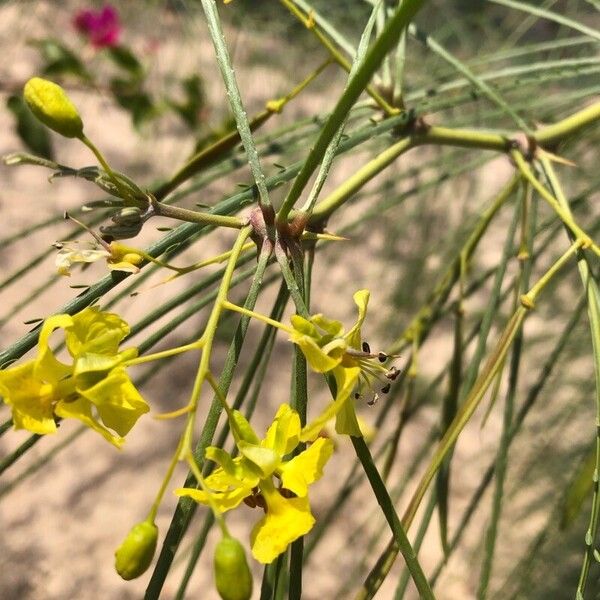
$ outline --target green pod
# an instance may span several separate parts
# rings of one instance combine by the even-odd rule
[[[214,557],[214,567],[216,588],[223,600],[250,600],[252,593],[253,582],[243,546],[238,540],[226,535],[219,542],[216,547]]]
[[[24,98],[34,115],[47,127],[68,138],[81,138],[83,134],[83,123],[77,109],[60,86],[50,81],[37,77],[28,80],[24,87]]]
[[[158,529],[155,524],[148,521],[144,521],[133,526],[115,553],[115,568],[118,574],[125,580],[130,580],[138,577],[146,571],[151,563],[156,549],[158,537]]]

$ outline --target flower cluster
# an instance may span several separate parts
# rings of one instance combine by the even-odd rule
[[[0,394],[11,408],[15,429],[25,429],[38,434],[54,433],[57,429],[56,418],[76,418],[99,433],[108,441],[118,447],[124,442],[124,438],[140,416],[148,411],[149,407],[131,381],[123,364],[138,354],[134,347],[119,352],[119,344],[129,332],[129,327],[119,316],[90,307],[73,316],[61,314],[50,317],[44,323],[40,332],[37,357],[23,364],[0,371]],[[72,360],[69,365],[59,360],[49,346],[50,335],[57,329],[64,329],[66,349]]]
[[[121,31],[121,24],[117,10],[112,5],[108,4],[98,11],[88,9],[79,11],[75,16],[73,20],[73,24],[76,30],[84,36],[88,38],[91,44],[96,48],[112,47],[118,44]]]
[[[206,451],[206,458],[220,465],[204,482],[204,490],[181,488],[175,491],[180,496],[189,496],[198,502],[212,506],[223,512],[233,509],[243,502],[250,506],[263,508],[266,514],[254,527],[251,534],[252,555],[261,563],[270,563],[287,548],[290,543],[307,533],[312,527],[315,521],[310,509],[308,494],[308,487],[322,476],[324,466],[333,452],[333,441],[319,437],[306,449],[289,458],[299,444],[302,431],[298,414],[288,404],[282,404],[279,408],[272,424],[263,440],[259,439],[246,419],[237,411],[231,411],[231,425],[240,455],[234,458],[220,448],[210,446]]]

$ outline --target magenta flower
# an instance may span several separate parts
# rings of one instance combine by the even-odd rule
[[[118,12],[112,5],[108,4],[98,11],[90,10],[82,10],[77,13],[73,20],[73,24],[77,31],[89,39],[90,43],[96,48],[113,47],[118,44],[121,28]]]

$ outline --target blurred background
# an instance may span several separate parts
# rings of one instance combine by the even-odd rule
[[[43,130],[31,118],[21,99],[22,84],[34,74],[62,83],[82,114],[87,135],[100,147],[112,166],[148,189],[167,179],[195,152],[233,127],[201,6],[188,0],[112,1],[118,21],[103,40],[75,19],[85,10],[101,11],[106,4],[17,0],[0,2],[0,155],[27,151],[79,170],[96,162],[84,146]],[[560,355],[553,354],[579,301],[581,285],[574,267],[552,284],[527,324],[516,403],[529,409],[512,443],[489,598],[572,598],[577,584],[590,508],[589,457],[595,441],[595,397],[591,342],[585,313],[574,323]],[[133,523],[145,517],[176,444],[181,423],[143,418],[133,430],[121,452],[74,423],[64,422],[58,435],[44,437],[0,479],[0,596],[8,600],[141,598],[150,575],[126,584],[113,571],[113,552]],[[509,160],[491,153],[445,148],[419,148],[404,156],[360,191],[327,225],[349,241],[319,246],[314,265],[312,309],[350,325],[354,319],[353,292],[366,286],[373,293],[363,335],[374,349],[387,349],[397,341],[460,248],[477,217],[512,175]],[[599,98],[600,66],[597,41],[565,24],[482,0],[430,0],[415,24],[491,85],[530,125],[552,123]],[[63,278],[55,273],[53,242],[87,236],[61,217],[66,209],[96,228],[110,221],[102,210],[82,214],[81,207],[107,195],[81,177],[48,178],[53,172],[38,166],[0,166],[0,319],[3,349],[104,275],[106,266],[97,263]],[[314,534],[302,598],[352,598],[389,539],[385,523],[364,480],[352,476],[356,458],[348,440],[337,439],[337,451],[310,499],[316,517],[333,519],[323,538]],[[220,8],[247,115],[260,113],[267,101],[284,95],[328,58],[323,46],[277,2],[238,0]],[[374,428],[373,453],[379,456],[397,442],[396,458],[387,479],[401,514],[426,464],[437,435],[453,341],[453,294],[445,314],[420,349],[410,406],[402,387],[389,405],[359,406],[362,418]],[[442,600],[475,598],[494,487],[484,478],[494,462],[502,425],[504,382],[484,424],[487,399],[460,437],[453,459],[448,533],[462,536],[436,581],[435,595]],[[201,305],[208,291],[193,293],[193,286],[218,266],[159,286],[165,274],[153,269],[120,282],[101,301],[135,326],[131,344],[140,345],[159,332],[152,351],[179,345],[203,330],[207,311]],[[409,36],[406,49],[404,100],[427,123],[513,131],[514,123],[438,53]],[[347,80],[342,68],[332,66],[255,134],[268,177],[303,157]],[[599,226],[598,126],[561,148],[561,155],[577,164],[558,167],[580,223],[593,233]],[[503,209],[478,247],[467,280],[474,289],[465,302],[466,332],[476,331],[488,305],[512,213]],[[238,147],[178,190],[177,204],[190,208],[214,204],[245,190],[252,183],[242,150]],[[172,411],[186,403],[197,357],[186,356],[135,373],[153,412]],[[253,424],[261,433],[289,392],[291,344],[279,334],[257,400]],[[372,8],[371,2],[359,0],[314,0],[313,6],[356,45]],[[324,196],[396,139],[392,131],[365,142],[335,162]],[[173,250],[174,264],[189,264],[229,249],[235,233],[220,230]],[[598,30],[598,3],[591,0],[539,1],[531,4]],[[539,275],[567,245],[563,231],[551,225],[551,212],[540,204],[542,258],[533,271]],[[210,552],[218,538],[214,533],[189,582],[187,598],[214,599]],[[205,510],[199,509],[161,597],[174,599]],[[426,574],[434,574],[443,557],[435,513],[419,554]],[[508,262],[503,297],[491,328],[488,350],[511,314],[510,281],[518,271],[517,259]],[[156,218],[130,243],[143,248],[160,240],[175,223]],[[237,320],[231,317],[221,325],[212,367],[218,373]],[[257,514],[246,507],[230,516],[232,531],[245,542]],[[379,115],[364,97],[348,123],[350,135]],[[10,430],[0,438],[0,456],[8,456],[30,436]],[[263,330],[254,322],[237,372],[244,373]],[[393,599],[403,568],[399,559],[376,597]],[[164,536],[177,500],[168,492],[156,522]],[[322,407],[328,398],[319,378],[311,379],[311,406]],[[269,313],[279,286],[274,282],[259,301],[258,310]],[[600,597],[600,568],[593,564],[588,597]],[[179,297],[175,310],[144,320],[144,316]],[[407,350],[395,362],[405,371],[411,354]],[[242,282],[231,295],[242,299],[248,282]],[[287,186],[273,190],[274,203],[280,202]],[[178,487],[186,472],[180,468],[171,487]],[[171,320],[185,311],[186,318],[175,328]],[[241,376],[236,376],[230,397],[240,388]],[[423,516],[421,510],[411,530],[413,537]],[[473,353],[473,343],[464,354],[466,367]],[[582,494],[572,482],[589,482]],[[405,597],[418,597],[411,583]],[[401,420],[401,438],[393,442]],[[3,423],[10,415],[0,407]],[[255,563],[255,582],[262,573]]]

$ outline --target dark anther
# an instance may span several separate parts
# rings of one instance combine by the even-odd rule
[[[360,393],[357,392],[354,394],[354,398],[357,400],[361,397]]]
[[[378,394],[374,394],[374,395],[371,400],[370,400],[366,403],[370,406],[371,406],[375,405],[379,398]]]
[[[266,512],[267,512],[267,508],[265,500],[261,493],[255,496],[256,506],[260,507],[261,508]]]
[[[285,498],[289,499],[297,497],[297,495],[289,489],[281,487],[279,490],[280,494]]]
[[[387,378],[392,381],[396,381],[395,380],[398,376],[400,372],[395,366],[392,366],[388,372],[386,374],[386,378]]]
[[[384,362],[387,360],[388,356],[383,352],[379,352],[378,357],[379,362],[383,363]]]
[[[243,499],[243,501],[244,503],[251,508],[255,508],[257,506],[255,497],[252,495],[251,495]]]
[[[385,394],[389,393],[389,392],[391,388],[391,383],[389,383],[385,385],[381,390],[382,393]]]
[[[362,349],[365,353],[369,354],[371,353],[369,344],[365,341],[363,341],[362,344]]]

